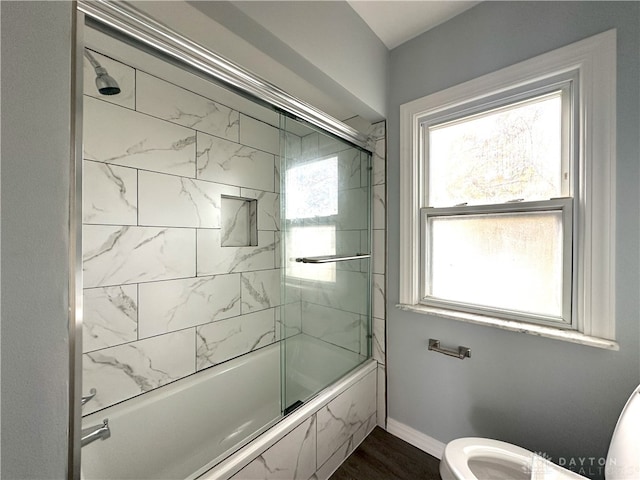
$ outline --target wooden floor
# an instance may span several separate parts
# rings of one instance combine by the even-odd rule
[[[394,436],[377,426],[373,431],[329,479],[332,480],[441,480],[439,473],[439,460]]]

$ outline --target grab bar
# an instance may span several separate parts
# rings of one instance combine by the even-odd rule
[[[304,257],[296,258],[295,261],[299,263],[312,263],[316,264],[323,263],[328,263],[337,262],[370,258],[370,254],[358,253],[354,255],[333,255],[310,257]]]
[[[104,419],[103,424],[87,428],[82,430],[81,435],[81,448],[99,439],[105,440],[111,436],[110,429],[108,425],[108,419]]]
[[[462,360],[465,358],[471,358],[471,350],[469,347],[459,346],[457,347],[457,351],[444,348],[440,346],[440,341],[436,339],[429,339],[428,351],[430,350],[450,356],[458,358]]]

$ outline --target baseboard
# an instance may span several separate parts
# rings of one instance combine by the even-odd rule
[[[418,448],[431,455],[441,460],[445,448],[445,444],[437,440],[402,423],[391,418],[387,418],[387,426],[386,430],[390,433]]]

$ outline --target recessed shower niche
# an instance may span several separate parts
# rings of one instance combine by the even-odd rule
[[[258,246],[258,227],[257,223],[258,200],[254,199],[221,195],[221,247],[229,247]]]

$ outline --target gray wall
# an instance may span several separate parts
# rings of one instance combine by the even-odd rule
[[[379,121],[386,117],[386,74],[388,51],[384,44],[346,2],[308,1],[260,1],[238,1],[234,5],[221,2],[191,2],[195,7],[210,14],[263,51],[310,82],[344,101],[356,112],[370,121]],[[253,24],[242,17],[240,11],[253,20]],[[235,16],[230,10],[236,10]]]
[[[389,240],[388,344],[389,416],[444,443],[461,436],[495,437],[558,458],[605,456],[613,428],[627,397],[640,380],[639,347],[639,214],[639,94],[640,90],[639,47],[640,4],[632,2],[486,2],[393,50],[390,57],[388,181]],[[398,303],[399,223],[399,105],[611,28],[618,28],[617,100],[617,263],[617,335],[621,351],[615,352],[401,311],[393,307]],[[444,345],[467,345],[473,349],[473,358],[462,362],[426,350],[429,337],[441,339]]]
[[[1,320],[2,388],[2,479],[63,479],[66,475],[68,408],[68,241],[69,201],[71,30],[73,11],[71,2],[3,2],[1,6],[2,110],[2,227],[2,316]]]

